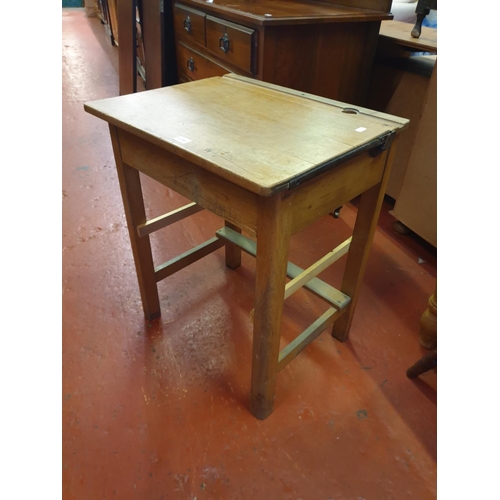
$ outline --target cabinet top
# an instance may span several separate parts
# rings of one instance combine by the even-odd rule
[[[419,38],[415,38],[411,36],[413,25],[411,24],[398,21],[385,21],[381,23],[379,35],[395,44],[411,49],[415,49],[423,52],[428,51],[433,52],[437,52],[437,29],[421,26],[421,34]]]
[[[357,154],[390,132],[397,132],[407,126],[409,120],[358,107],[352,108],[347,104],[231,74],[87,103],[84,110],[120,128],[125,130],[259,195],[268,196],[278,191],[292,187],[297,181],[317,172],[318,168],[327,169],[353,154]]]
[[[349,22],[378,21],[392,19],[392,14],[375,10],[330,4],[325,2],[297,0],[246,0],[242,1],[234,0],[182,0],[175,5],[185,5],[241,22],[249,22],[255,25],[306,24]]]

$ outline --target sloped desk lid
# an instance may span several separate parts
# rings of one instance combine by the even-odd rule
[[[231,74],[148,91],[85,103],[85,111],[150,142],[255,193],[266,196],[280,190],[289,188],[320,168],[328,168],[347,158],[363,151],[391,132],[397,133],[408,125],[408,120],[242,77]],[[346,112],[346,108],[354,108],[357,112]]]

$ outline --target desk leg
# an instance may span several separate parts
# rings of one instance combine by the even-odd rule
[[[282,200],[282,194],[267,198],[263,197],[260,201],[257,232],[257,244],[254,323],[253,340],[251,399],[251,411],[258,419],[265,419],[271,414],[273,410],[279,352],[280,336],[289,242],[291,233],[289,207],[287,200]]]
[[[345,313],[332,325],[332,336],[339,340],[344,342],[348,337],[362,282],[383,201],[393,159],[395,153],[396,139],[393,143],[387,155],[385,170],[381,182],[363,193],[361,197],[358,211],[341,287],[341,291],[351,297],[351,301],[348,305]]]
[[[225,256],[226,266],[232,269],[238,268],[241,264],[241,248],[229,242],[226,242],[225,247]],[[241,234],[241,229],[227,221],[225,221],[225,226]]]
[[[110,130],[113,146],[116,165],[128,228],[137,275],[145,318],[150,320],[161,315],[161,311],[149,236],[139,237],[136,229],[138,225],[146,222],[146,217],[139,172],[121,161],[121,155],[115,127],[110,126]]]

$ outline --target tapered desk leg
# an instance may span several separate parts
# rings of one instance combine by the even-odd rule
[[[268,198],[262,198],[259,209],[257,232],[257,245],[254,324],[253,337],[252,372],[251,395],[251,411],[258,419],[264,419],[272,413],[273,409],[279,351],[281,323],[286,279],[286,272],[290,234],[290,224],[289,201],[281,199],[281,194]]]
[[[226,266],[230,268],[230,269],[234,269],[238,268],[241,264],[241,248],[229,242],[226,242],[225,249],[225,258]],[[241,234],[241,229],[227,221],[225,221],[225,226]]]
[[[342,283],[341,291],[351,297],[351,301],[348,305],[346,312],[332,326],[332,336],[339,340],[344,342],[348,337],[362,282],[374,236],[386,188],[395,151],[396,139],[387,154],[386,165],[381,182],[363,193],[360,198],[360,202]]]
[[[146,319],[153,319],[161,314],[159,299],[149,236],[139,237],[136,229],[138,225],[146,222],[146,217],[139,172],[121,161],[121,154],[115,126],[110,126],[110,130],[119,181],[133,254],[144,312]]]

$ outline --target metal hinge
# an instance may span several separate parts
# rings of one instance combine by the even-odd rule
[[[377,143],[370,150],[370,156],[375,157],[390,147],[396,135],[396,131],[390,131],[385,135],[377,139]]]
[[[368,152],[372,157],[376,157],[382,152],[388,149],[392,143],[396,135],[396,131],[390,131],[374,139],[363,145],[349,151],[323,163],[289,181],[287,185],[285,185],[280,189],[293,189],[308,180],[326,171],[351,159],[363,153]]]
[[[160,13],[164,13],[164,0],[160,0]]]

